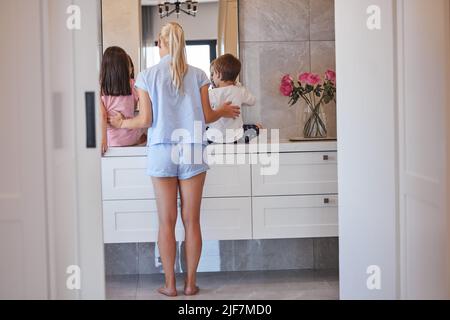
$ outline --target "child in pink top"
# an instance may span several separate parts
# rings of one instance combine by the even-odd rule
[[[110,47],[105,52],[103,57],[101,74],[100,78],[101,90],[101,102],[103,139],[102,140],[102,154],[106,153],[108,147],[125,147],[145,144],[146,140],[146,130],[141,130],[115,129],[107,124],[108,118],[120,113],[126,118],[134,118],[138,101],[138,96],[134,86],[134,81],[133,76],[134,72],[134,68],[131,60],[125,51],[118,47]]]

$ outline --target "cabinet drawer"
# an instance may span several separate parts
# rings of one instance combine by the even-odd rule
[[[156,201],[152,200],[132,200],[128,201],[106,201],[103,203],[104,207],[104,239],[105,243],[136,243],[157,242],[158,234],[158,215]],[[251,198],[240,198],[238,199],[204,199],[202,205],[201,222],[202,228],[202,232],[204,240],[244,240],[252,238],[252,229]],[[179,214],[176,236],[178,241],[184,241],[184,232],[180,212]]]
[[[262,175],[261,171],[263,167],[260,165],[254,165],[252,174],[253,180],[253,196],[303,195],[332,194],[338,194],[337,167],[337,152],[320,152],[316,153],[286,153],[280,154],[280,166],[277,175]]]
[[[211,165],[207,175],[203,196],[205,198],[235,197],[251,197],[251,165]]]
[[[147,161],[147,157],[131,157],[127,158],[105,158],[102,162],[103,200],[150,200],[155,199],[155,194],[151,179],[152,178],[146,175]],[[205,198],[224,197],[251,197],[251,165],[213,165],[208,173],[203,195]]]
[[[251,198],[237,198],[221,199],[217,198],[215,199],[203,199],[201,216],[202,232],[204,240],[248,240],[252,239],[252,215]]]
[[[147,157],[128,157],[126,158],[106,158],[102,159],[102,176],[103,200],[136,200],[155,199],[155,195],[151,179],[150,177],[146,175],[147,161]]]
[[[255,239],[301,238],[338,237],[338,201],[337,196],[289,196],[287,197],[265,197],[253,199],[253,235]]]
[[[131,201],[109,201],[103,202],[104,232],[104,243],[140,243],[157,242],[158,236],[158,214],[156,201],[152,200],[135,200]],[[176,233],[177,241],[184,241],[184,231],[180,217],[177,224]]]

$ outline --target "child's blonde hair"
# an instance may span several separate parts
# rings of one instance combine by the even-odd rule
[[[172,80],[174,85],[178,90],[182,89],[184,78],[188,70],[187,58],[186,53],[186,45],[184,32],[182,28],[179,24],[174,22],[170,22],[163,27],[161,31],[160,38],[169,49],[169,53],[172,59],[171,66],[171,72]]]

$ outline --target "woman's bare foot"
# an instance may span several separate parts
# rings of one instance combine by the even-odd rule
[[[168,297],[177,297],[178,295],[177,290],[175,289],[170,289],[165,287],[161,287],[163,288],[158,289],[158,293],[159,293]]]
[[[199,294],[200,290],[201,289],[197,286],[191,287],[187,287],[186,285],[184,292],[185,295],[188,296],[194,296]]]

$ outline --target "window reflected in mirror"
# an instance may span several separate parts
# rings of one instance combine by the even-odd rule
[[[146,69],[152,67],[160,61],[159,50],[157,44],[159,32],[163,25],[171,21],[175,21],[182,25],[186,36],[187,51],[188,63],[203,70],[206,74],[210,74],[210,65],[212,61],[222,54],[229,53],[239,56],[238,23],[238,1],[220,0],[213,0],[199,1],[198,9],[195,17],[182,12],[178,15],[175,13],[168,17],[162,18],[159,10],[158,1],[142,0],[142,33],[141,68]]]

